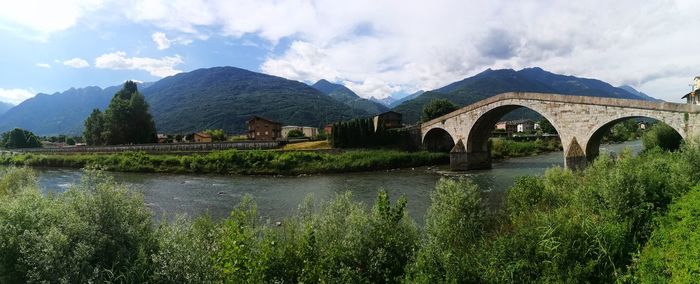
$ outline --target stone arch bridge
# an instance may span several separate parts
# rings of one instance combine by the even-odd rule
[[[528,108],[538,113],[548,120],[557,131],[562,143],[566,167],[574,169],[584,167],[588,161],[596,157],[602,137],[614,124],[625,119],[639,117],[651,118],[665,123],[672,127],[685,139],[700,134],[700,106],[688,104],[597,97],[554,94],[510,92],[497,95],[464,107],[458,110],[421,124],[422,142],[426,148],[451,150],[451,168],[457,170],[483,169],[492,167],[488,140],[495,125],[502,116],[515,109],[522,107]]]

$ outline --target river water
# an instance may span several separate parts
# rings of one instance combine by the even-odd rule
[[[421,223],[430,202],[430,194],[438,180],[444,175],[459,176],[473,180],[484,193],[485,200],[492,207],[497,206],[507,190],[519,175],[540,175],[548,168],[554,166],[563,166],[563,152],[553,152],[536,156],[510,159],[493,163],[493,169],[455,174],[451,174],[444,168],[435,169],[421,168],[374,172],[316,175],[293,177],[194,175],[135,173],[108,173],[119,182],[127,184],[130,188],[143,194],[146,204],[155,212],[156,216],[184,214],[195,216],[207,213],[215,218],[226,217],[231,210],[246,195],[252,196],[258,207],[258,213],[264,218],[276,221],[293,214],[308,195],[312,195],[314,202],[320,202],[350,190],[354,199],[371,207],[380,189],[385,189],[394,200],[403,194],[408,200],[407,208],[412,218]],[[83,171],[75,169],[38,169],[38,176],[43,192],[61,192],[80,180]],[[642,148],[640,140],[619,144],[601,146],[600,152],[620,152],[627,146],[637,153]]]

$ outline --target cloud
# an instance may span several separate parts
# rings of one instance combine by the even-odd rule
[[[156,43],[157,47],[159,50],[163,50],[169,48],[171,44],[171,41],[166,37],[165,33],[161,32],[157,32],[152,34],[152,40]]]
[[[55,1],[25,0],[27,1],[4,1],[0,13],[0,25],[23,34],[28,31],[32,33],[38,33],[37,38],[44,39],[48,34],[59,31],[65,30],[77,24],[78,20],[86,14],[102,7],[105,1],[99,0],[77,0]]]
[[[81,58],[76,57],[68,60],[63,61],[62,64],[74,68],[79,68],[77,69],[89,67],[90,65],[87,61]]]
[[[182,59],[179,55],[164,57],[159,59],[144,57],[127,57],[125,52],[120,51],[101,55],[95,61],[95,67],[100,68],[118,70],[141,70],[149,72],[152,76],[159,77],[165,77],[179,73],[181,70],[175,69],[175,66],[183,63]]]
[[[4,89],[0,88],[0,101],[10,103],[15,105],[21,103],[21,102],[34,96],[35,94],[27,90],[23,89]]]
[[[37,63],[34,65],[41,68],[45,68],[47,69],[51,68],[51,65],[47,63]]]

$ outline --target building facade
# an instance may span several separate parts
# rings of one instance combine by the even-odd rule
[[[248,140],[277,140],[283,138],[282,133],[282,124],[262,117],[254,116],[247,121],[248,130],[247,135]]]
[[[318,134],[318,128],[305,126],[283,126],[281,131],[282,137],[287,138],[289,138],[288,135],[290,131],[297,130],[301,131],[304,135],[304,137],[315,138]]]
[[[199,132],[194,134],[194,142],[199,143],[209,143],[213,142],[212,136],[210,134],[202,132]]]
[[[402,127],[402,114],[393,111],[389,111],[380,114],[374,117],[373,119],[374,131],[376,132],[380,125],[381,125],[383,129],[387,129],[398,128]]]
[[[700,93],[700,76],[696,76],[694,79],[694,83],[691,92],[683,96],[682,98],[686,100],[688,104],[693,104],[700,105],[700,97],[699,99]]]

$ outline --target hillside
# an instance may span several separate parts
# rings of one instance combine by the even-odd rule
[[[403,114],[405,122],[414,123],[419,121],[423,106],[434,99],[447,99],[460,106],[464,106],[495,95],[506,92],[536,92],[603,97],[649,100],[648,98],[631,93],[626,90],[614,87],[607,83],[599,80],[575,77],[556,74],[537,68],[528,68],[517,71],[510,69],[493,70],[489,69],[476,75],[432,91],[426,92],[411,100],[406,101],[392,109]],[[521,118],[537,118],[537,114],[528,110],[520,110],[509,115],[504,119]]]
[[[14,105],[9,103],[1,102],[0,103],[0,115],[4,114],[6,112],[13,107],[14,107]]]
[[[245,121],[253,115],[259,115],[289,125],[304,125],[320,127],[326,123],[349,119],[366,113],[357,111],[300,82],[232,67],[215,67],[182,73],[162,79],[142,90],[149,104],[159,132],[176,133],[192,132],[210,128],[220,128],[230,133],[242,133],[246,131]]]
[[[392,102],[391,102],[389,106],[392,108],[397,106],[401,104],[406,101],[412,100],[426,92],[422,90],[421,90],[411,94],[410,94],[402,98],[395,100]]]
[[[366,114],[371,115],[384,112],[389,110],[389,108],[381,103],[374,101],[362,98],[344,85],[332,83],[324,79],[322,79],[315,83],[311,87],[327,95],[335,100],[344,104],[358,111],[368,113]]]
[[[38,135],[55,135],[60,134],[81,135],[85,118],[91,113],[94,108],[105,109],[110,100],[119,87],[111,87],[104,89],[92,86],[78,89],[72,88],[63,92],[58,92],[51,95],[40,93],[12,108],[0,116],[0,131],[6,131],[18,127],[29,130]]]

